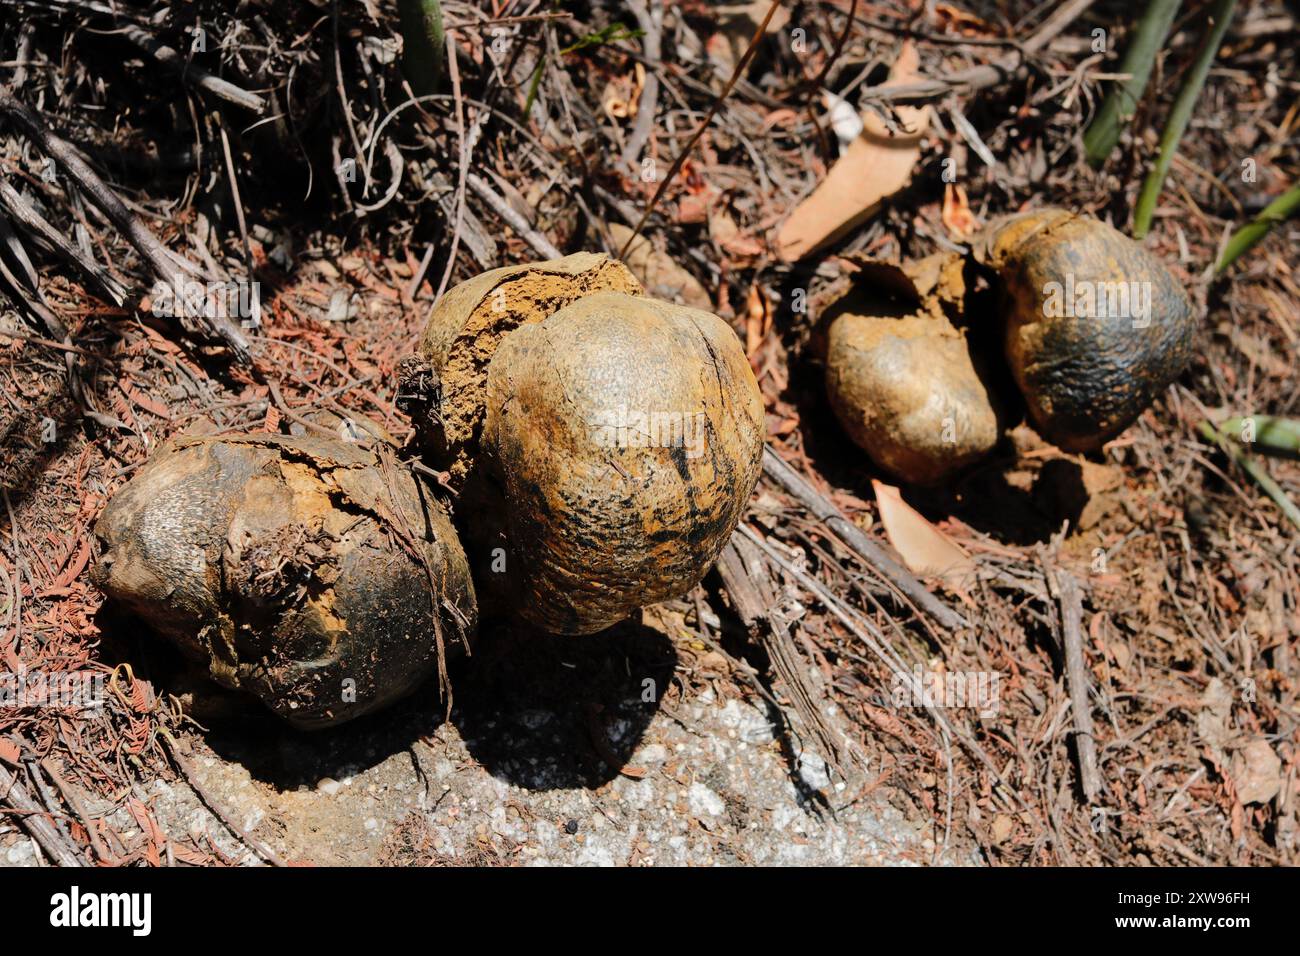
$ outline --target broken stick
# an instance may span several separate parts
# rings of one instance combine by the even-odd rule
[[[157,61],[179,73],[183,80],[219,98],[260,115],[266,111],[266,102],[263,97],[245,90],[219,77],[215,76],[173,48],[163,43],[143,29],[133,25],[124,27],[124,35],[134,44],[154,57]]]
[[[0,178],[0,203],[15,221],[43,241],[97,286],[115,306],[123,306],[127,297],[126,290],[109,272],[83,253],[40,215],[34,207],[6,180]]]
[[[1066,675],[1071,703],[1081,784],[1086,801],[1091,804],[1101,790],[1101,779],[1097,761],[1096,745],[1090,709],[1088,672],[1084,660],[1082,646],[1082,598],[1079,584],[1071,574],[1059,569],[1056,574],[1059,590]]]
[[[4,765],[0,763],[0,803],[7,803],[18,812],[18,821],[47,854],[62,867],[81,867],[85,865],[81,858],[66,843],[51,821],[47,812],[27,792],[15,775],[11,774]]]
[[[954,92],[969,93],[1004,83],[1025,75],[1028,70],[1026,58],[1040,51],[1092,6],[1095,0],[1064,0],[1043,22],[1040,27],[1011,54],[993,63],[980,65],[945,74],[939,77],[924,77],[911,82],[896,84],[886,84],[864,90],[861,98],[864,103],[918,103],[942,97]]]
[[[128,209],[122,201],[87,164],[70,144],[46,128],[36,112],[0,88],[0,111],[52,158],[85,195],[131,243],[162,279],[173,288],[182,288],[185,283],[184,275],[166,248]],[[226,317],[197,315],[196,319],[228,344],[241,364],[251,364],[248,341],[240,329]]]
[[[769,446],[764,446],[763,471],[826,525],[861,558],[878,571],[905,596],[947,629],[954,630],[970,627],[966,619],[936,597],[908,570],[893,560],[880,545],[870,539],[826,498],[819,493]]]
[[[233,816],[208,790],[199,779],[193,768],[181,753],[175,739],[169,733],[163,733],[162,737],[170,754],[188,783],[202,803],[226,828],[232,835],[264,862],[276,867],[286,867],[286,863],[275,851],[239,824]]]

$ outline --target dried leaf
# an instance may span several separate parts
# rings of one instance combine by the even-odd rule
[[[927,107],[898,107],[897,113],[903,132],[893,135],[879,115],[870,112],[863,116],[863,132],[847,148],[812,194],[799,205],[779,230],[776,240],[777,254],[786,262],[798,260],[846,234],[875,214],[882,201],[905,187],[910,182],[920,154],[921,142],[928,128],[929,114]],[[919,58],[912,44],[905,42],[891,71],[887,86],[905,84],[918,76]]]
[[[1005,814],[998,814],[995,818],[992,825],[991,830],[992,841],[996,844],[1000,844],[1006,841],[1011,834],[1013,829],[1014,823],[1013,819],[1009,816]]]
[[[718,83],[724,82],[730,76],[752,40],[754,34],[766,15],[770,4],[770,0],[754,0],[742,5],[728,5],[716,9],[716,32],[706,40],[706,52]],[[791,18],[789,12],[783,8],[778,9],[768,24],[765,33],[770,36],[782,31]]]
[[[1233,756],[1231,774],[1241,804],[1265,804],[1274,798],[1282,786],[1281,761],[1265,739],[1257,737]]]
[[[128,810],[148,840],[148,845],[146,849],[146,860],[150,865],[159,866],[167,843],[166,835],[148,808],[140,801],[132,797],[127,799],[126,804]]]
[[[996,36],[1000,33],[987,22],[974,15],[943,2],[934,5],[934,16],[939,29],[943,32],[956,32],[966,36]]]
[[[746,310],[746,355],[751,358],[756,354],[770,326],[770,313],[767,302],[756,283],[751,286],[748,294]]]
[[[1217,761],[1221,764],[1225,762],[1224,752],[1232,736],[1229,726],[1232,703],[1231,693],[1221,679],[1216,677],[1211,679],[1201,697],[1201,710],[1197,713],[1196,724],[1198,733]]]
[[[698,309],[712,310],[712,302],[708,292],[693,275],[677,263],[671,255],[656,248],[649,239],[639,235],[627,252],[625,263],[634,276],[642,283],[649,294],[657,298],[673,301]],[[616,248],[626,245],[633,233],[630,228],[619,223],[609,223],[609,229]]]
[[[638,62],[632,74],[614,79],[609,82],[602,97],[602,105],[605,112],[611,119],[634,119],[637,113],[641,94],[645,80],[645,67]]]
[[[685,225],[692,224],[700,224],[708,221],[708,211],[713,201],[713,196],[709,191],[694,193],[688,193],[679,200],[677,218],[678,222]]]
[[[951,538],[938,529],[903,500],[898,488],[873,479],[872,483],[886,536],[907,567],[918,575],[940,577],[951,586],[957,586],[974,574],[975,564],[972,558]]]

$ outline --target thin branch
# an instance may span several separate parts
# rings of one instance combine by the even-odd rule
[[[125,27],[123,33],[131,42],[154,57],[157,61],[179,73],[184,81],[221,99],[260,115],[266,111],[266,100],[210,73],[181,54],[173,48],[159,41],[145,30],[133,25]]]
[[[0,112],[6,115],[49,156],[57,162],[64,172],[119,231],[127,238],[163,281],[175,288],[183,288],[185,277],[169,251],[130,211],[122,201],[89,166],[69,143],[47,129],[34,111],[16,99],[6,90],[0,90]],[[224,316],[207,316],[199,314],[193,317],[211,332],[227,342],[239,363],[247,365],[251,362],[247,340],[239,328]]]
[[[1082,598],[1079,584],[1069,572],[1058,570],[1054,573],[1058,583],[1066,673],[1074,727],[1081,786],[1086,802],[1091,805],[1102,790],[1102,783],[1097,757],[1095,734],[1091,716],[1090,685],[1082,648]]]
[[[530,226],[527,221],[482,179],[470,172],[466,177],[467,186],[485,202],[522,238],[539,254],[548,259],[559,259],[564,254],[542,234]]]
[[[660,181],[659,185],[630,236],[619,253],[618,258],[623,259],[634,242],[669,185],[676,176],[703,133],[711,123],[718,110],[727,98],[753,58],[760,42],[774,14],[781,4],[781,0],[773,0],[762,21],[758,26],[745,52],[737,64],[725,87],[715,99],[709,110],[684,147],[674,160],[666,176]]]
[[[764,446],[763,471],[830,528],[863,559],[880,573],[904,595],[943,626],[951,630],[969,627],[968,622],[929,591],[912,573],[892,559],[879,544],[871,540],[827,499],[820,494],[770,447]]]

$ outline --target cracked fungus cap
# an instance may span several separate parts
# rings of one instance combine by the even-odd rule
[[[543,320],[581,298],[602,290],[642,294],[640,283],[623,264],[603,254],[580,252],[555,260],[504,267],[483,273],[452,288],[432,310],[420,344],[420,355],[439,380],[442,396],[435,421],[415,421],[439,465],[447,470],[451,484],[458,489],[472,483],[478,456],[478,440],[485,412],[484,397],[489,365],[502,339],[516,328]]]
[[[982,323],[986,316],[971,314],[960,255],[942,254],[899,266],[870,260],[859,272],[855,285],[826,309],[823,318],[827,400],[845,432],[882,468],[908,483],[929,484],[945,480],[988,454],[995,446],[1009,414],[993,384],[994,375],[971,338],[972,329],[956,327],[949,315],[959,316],[966,326]]]
[[[109,502],[94,528],[101,550],[92,577],[105,594],[205,667],[219,684],[252,694],[277,714],[300,728],[323,727],[353,719],[403,697],[438,669],[439,647],[448,657],[465,650],[476,629],[477,606],[466,559],[455,530],[428,487],[403,466],[385,461],[361,444],[311,436],[230,435],[174,439],[162,448]]]
[[[639,607],[685,594],[703,577],[734,530],[759,476],[765,427],[762,397],[740,342],[731,328],[714,314],[608,290],[580,298],[539,322],[522,325],[501,340],[488,369],[481,448],[505,521],[508,591],[519,613],[532,624],[556,633],[589,634],[614,624]]]
[[[1004,293],[1006,359],[1035,426],[1048,440],[1069,451],[1092,450],[1127,428],[1182,371],[1190,360],[1195,319],[1192,304],[1184,288],[1158,258],[1138,243],[1094,218],[1050,208],[1008,217],[991,224],[977,243],[977,253],[998,273]]]

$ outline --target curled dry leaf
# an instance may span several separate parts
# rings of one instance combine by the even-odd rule
[[[929,113],[927,108],[899,107],[896,112],[900,132],[892,132],[879,115],[871,112],[863,116],[863,133],[846,148],[825,179],[796,209],[780,229],[776,238],[777,255],[786,262],[798,260],[841,237],[875,214],[883,201],[910,183],[920,153],[922,140],[928,128]],[[919,58],[912,44],[905,42],[891,71],[887,86],[905,84],[918,76]]]
[[[942,220],[951,237],[958,241],[965,241],[979,229],[979,223],[970,209],[965,188],[958,184],[948,183],[945,187],[945,192],[942,210]]]
[[[904,501],[898,488],[873,479],[872,483],[886,536],[908,568],[918,575],[938,577],[951,587],[959,587],[975,573],[975,562],[953,539],[937,528]]]
[[[1225,762],[1226,757],[1225,752],[1232,736],[1229,725],[1231,715],[1232,699],[1231,693],[1221,679],[1214,677],[1210,681],[1200,699],[1201,709],[1197,712],[1196,725],[1198,734],[1216,760],[1221,764]]]
[[[719,6],[715,8],[717,29],[706,41],[707,58],[713,69],[716,83],[721,84],[729,78],[751,42],[755,33],[767,14],[771,0],[754,0],[744,4]],[[783,8],[777,10],[768,24],[765,33],[770,36],[782,31],[789,22],[790,12]]]
[[[642,90],[644,86],[646,73],[643,65],[637,62],[633,73],[610,81],[607,85],[602,98],[602,105],[607,115],[613,119],[634,119],[637,114]]]
[[[1265,739],[1257,737],[1234,755],[1230,770],[1239,800],[1244,804],[1264,804],[1273,799],[1281,789],[1282,779],[1282,763]]]

